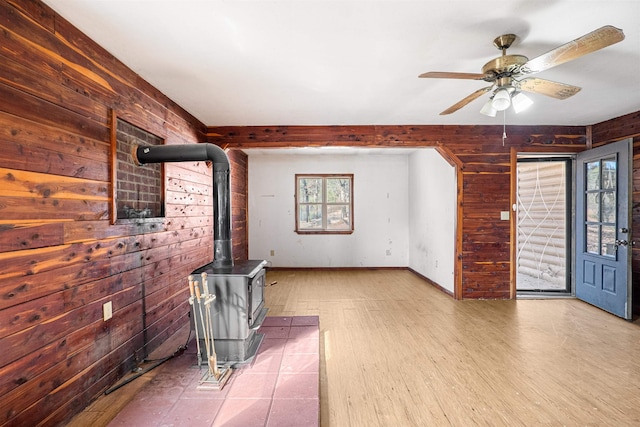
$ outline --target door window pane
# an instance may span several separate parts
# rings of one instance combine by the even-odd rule
[[[588,225],[586,228],[586,252],[594,254],[599,254],[599,249],[600,225]]]
[[[600,188],[600,164],[597,160],[593,162],[589,162],[585,164],[586,176],[585,183],[586,181],[586,190],[592,190]]]
[[[615,224],[616,220],[616,193],[612,191],[607,191],[602,193],[602,222],[607,223],[611,223]]]
[[[615,238],[616,234],[616,226],[602,226],[601,254],[607,256],[615,256],[616,254]]]
[[[588,193],[586,196],[586,215],[587,221],[592,222],[598,222],[600,219],[600,193]]]
[[[602,189],[615,189],[616,185],[617,169],[617,163],[615,159],[606,159],[602,161]]]

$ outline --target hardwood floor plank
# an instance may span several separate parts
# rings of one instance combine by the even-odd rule
[[[513,426],[518,425],[627,425],[640,422],[640,407],[636,404],[640,390],[640,329],[637,324],[624,321],[577,300],[475,300],[455,301],[409,272],[380,270],[330,271],[275,270],[268,273],[267,283],[278,282],[265,290],[270,315],[319,315],[321,332],[321,425],[326,426],[453,425]]]

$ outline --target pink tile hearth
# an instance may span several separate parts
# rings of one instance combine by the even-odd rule
[[[165,426],[286,427],[318,427],[319,421],[319,316],[296,316],[292,317],[266,317],[259,331],[265,336],[252,363],[235,370],[222,390],[198,390],[199,381],[206,371],[205,367],[197,368],[196,344],[192,339],[186,352],[160,365],[156,375],[111,422],[108,426],[139,426],[158,427]]]

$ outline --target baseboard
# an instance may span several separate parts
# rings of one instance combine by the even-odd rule
[[[350,270],[407,270],[409,267],[273,267],[267,266],[266,269],[275,271],[282,270],[302,270],[309,271],[307,270],[322,271],[327,271]]]
[[[455,298],[454,293],[446,289],[440,285],[425,276],[409,267],[407,267],[408,270],[419,277],[427,282],[437,289],[453,298]]]

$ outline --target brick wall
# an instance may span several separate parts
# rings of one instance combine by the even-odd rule
[[[134,146],[141,145],[163,145],[162,139],[133,125],[122,120],[118,119],[116,136],[117,144],[117,180],[116,191],[117,219],[148,217],[160,217],[164,216],[163,202],[162,165],[157,163],[138,166],[134,164],[131,153]]]

